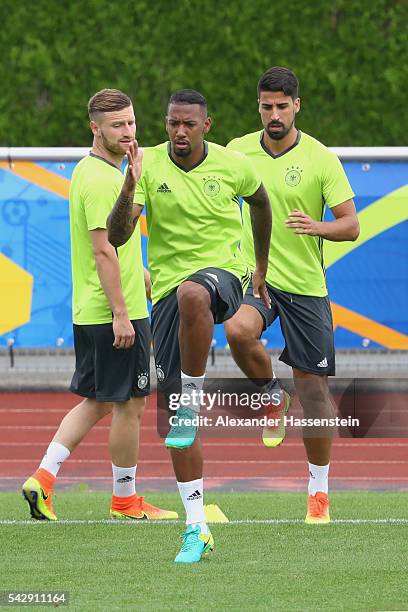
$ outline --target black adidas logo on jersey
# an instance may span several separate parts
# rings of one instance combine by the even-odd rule
[[[171,193],[171,190],[166,183],[163,183],[158,187],[157,192],[164,193]]]

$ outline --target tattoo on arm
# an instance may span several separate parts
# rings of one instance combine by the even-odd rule
[[[125,194],[121,191],[115,204],[109,216],[107,221],[108,237],[109,241],[113,246],[118,247],[126,243],[131,236],[135,228],[138,218],[134,218],[133,213],[133,197]]]

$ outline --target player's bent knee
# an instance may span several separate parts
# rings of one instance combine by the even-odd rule
[[[145,397],[135,397],[130,399],[130,401],[132,405],[132,410],[135,415],[137,418],[141,419],[143,415],[146,403]]]
[[[304,403],[322,403],[326,402],[329,396],[329,390],[327,380],[325,377],[321,377],[317,375],[307,374],[295,376],[296,389],[299,397],[299,400]]]
[[[119,414],[123,417],[131,419],[141,419],[143,415],[145,407],[145,397],[131,397],[128,401],[124,402],[118,402],[114,404],[113,411],[114,413]]]
[[[239,346],[250,343],[256,340],[257,338],[253,328],[246,322],[235,317],[224,323],[225,331],[228,342],[232,347]]]
[[[297,389],[300,402],[304,405],[313,404],[321,404],[326,402],[328,398],[328,393],[321,389],[314,387],[316,388],[304,388],[301,390]]]
[[[102,418],[111,413],[113,409],[113,403],[109,402],[96,402],[96,409],[101,416],[101,418]]]
[[[197,283],[186,281],[179,286],[177,290],[177,297],[179,310],[189,313],[197,309],[210,308],[210,297],[207,289]]]

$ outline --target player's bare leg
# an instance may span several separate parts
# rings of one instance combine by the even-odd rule
[[[136,494],[135,483],[139,449],[139,441],[140,423],[145,405],[145,398],[138,397],[124,402],[113,403],[112,418],[109,436],[109,446],[112,462],[113,484],[113,491],[111,509],[111,518],[144,518],[144,514],[139,506]]]
[[[277,381],[274,376],[271,359],[260,339],[263,330],[264,322],[263,318],[257,309],[250,305],[244,303],[232,318],[224,323],[227,338],[233,358],[244,374],[262,388],[263,393],[269,393],[271,397],[271,403],[265,414],[277,424],[273,427],[264,427],[262,434],[263,443],[268,447],[275,448],[281,444],[285,435],[285,429],[284,416],[289,408],[290,398],[286,392],[281,390]]]
[[[200,400],[199,395],[203,389],[207,359],[213,336],[214,324],[214,319],[211,309],[211,301],[210,296],[206,288],[199,284],[191,281],[185,281],[178,288],[177,295],[179,318],[179,343],[181,370],[181,389],[182,397],[190,400],[180,406],[176,413],[177,420],[173,423],[165,443],[167,448],[185,449],[191,446],[194,442],[198,427],[190,422],[199,416],[200,406]]]
[[[309,463],[308,508],[306,523],[326,523],[330,522],[328,495],[328,478],[332,441],[332,437],[335,432],[334,428],[327,427],[316,432],[316,428],[304,428],[303,439]],[[327,377],[301,371],[293,368],[293,373],[296,389],[306,418],[333,418],[335,414],[328,386]]]
[[[268,382],[273,378],[273,371],[270,357],[260,339],[263,329],[264,321],[257,309],[247,304],[243,304],[231,319],[225,322],[224,326],[228,342],[235,362],[246,376],[251,379]]]
[[[207,538],[212,538],[207,525],[204,507],[203,458],[201,444],[199,439],[195,438],[191,446],[180,450],[173,448],[170,449],[173,466],[181,499],[186,513],[186,529],[185,536],[190,535],[196,531]],[[179,555],[175,561],[180,561]]]
[[[89,432],[96,423],[107,415],[112,411],[113,404],[106,402],[98,402],[94,399],[86,398],[67,413],[61,422],[59,427],[52,441],[60,444],[64,446],[72,452]]]
[[[171,449],[171,457],[176,478],[179,483],[189,482],[203,477],[203,460],[201,444],[198,438],[196,438],[192,446],[182,450],[175,449]]]
[[[201,285],[191,281],[185,281],[179,287],[177,291],[178,307],[180,320],[179,333],[179,340],[181,364],[181,371],[193,377],[200,377],[204,375],[208,356],[213,336],[214,324],[214,319],[211,310],[211,302],[209,292]]]
[[[74,407],[63,419],[41,462],[39,467],[32,476],[27,479],[23,485],[23,495],[30,507],[31,516],[38,520],[56,520],[52,503],[54,483],[61,466],[71,453],[99,420],[111,412],[112,408],[112,403],[99,403],[92,399],[87,398]]]
[[[171,455],[180,495],[186,514],[186,531],[183,537],[196,537],[212,539],[207,526],[204,510],[203,458],[200,440],[196,437],[197,427],[187,427],[182,430],[182,420],[199,417],[200,402],[191,392],[201,392],[203,386],[207,359],[213,336],[214,318],[211,309],[211,300],[208,291],[197,283],[186,281],[179,286],[177,294],[180,321],[179,330],[179,341],[181,364],[181,394],[190,394],[191,400],[189,407],[177,409],[177,418],[181,427],[171,428],[165,444],[171,449]],[[176,558],[176,562],[183,560],[183,547]]]
[[[126,402],[116,403],[113,405],[112,420],[109,437],[109,446],[113,465],[124,467],[136,466],[138,460],[140,424],[145,405],[145,397],[135,397]]]
[[[293,368],[293,374],[297,393],[306,418],[334,418],[335,414],[328,386],[327,377],[304,372]],[[317,431],[317,437],[312,436],[315,429],[305,429],[304,443],[309,462],[318,465],[327,465],[330,460],[333,430],[332,428]]]
[[[143,497],[136,495],[135,481],[139,450],[139,444],[140,426],[145,406],[145,397],[134,397],[127,401],[120,403],[114,403],[112,413],[112,420],[109,438],[109,445],[112,461],[113,483],[113,493],[110,513],[112,518],[121,519],[149,519],[153,520],[174,519],[178,517],[177,513],[156,507],[146,502]]]

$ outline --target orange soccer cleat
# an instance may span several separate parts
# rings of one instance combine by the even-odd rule
[[[22,493],[29,505],[32,518],[38,520],[49,520],[54,521],[58,519],[54,513],[52,501],[53,491],[53,486],[56,478],[49,472],[43,468],[39,468],[32,476],[25,481],[22,488]]]
[[[178,515],[176,512],[159,508],[145,501],[143,496],[138,496],[135,494],[124,498],[113,495],[110,513],[111,518],[116,519],[127,519],[140,520],[144,519],[153,520],[168,520],[177,519]]]
[[[329,499],[327,494],[323,492],[318,492],[314,495],[309,495],[307,505],[307,514],[305,519],[305,523],[310,524],[326,524],[330,522],[329,507]]]

